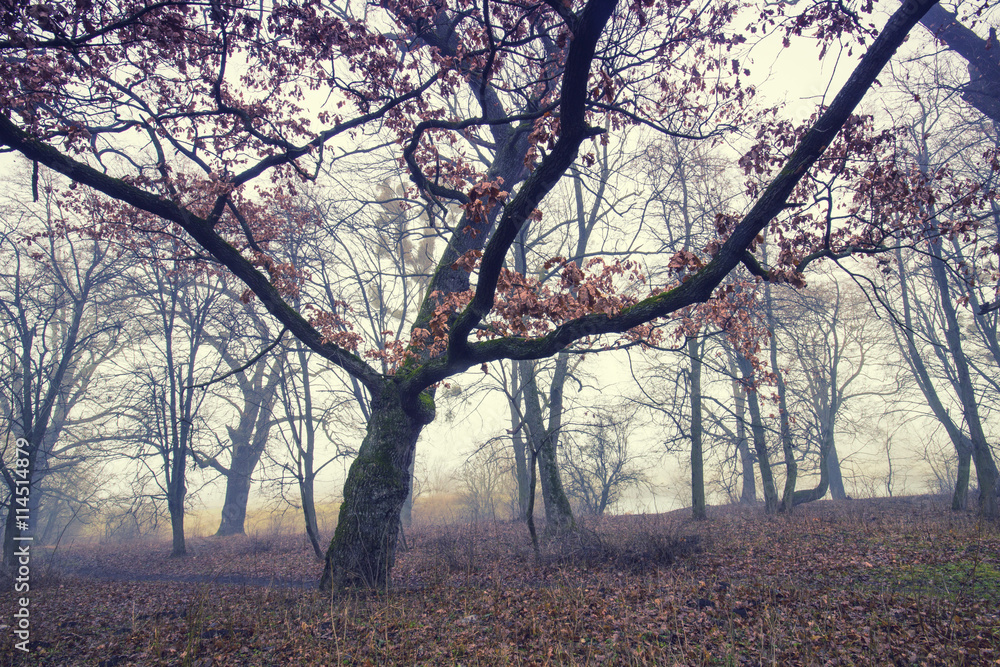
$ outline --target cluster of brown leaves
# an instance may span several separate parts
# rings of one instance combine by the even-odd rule
[[[317,581],[320,569],[304,539],[277,536],[196,539],[188,559],[168,559],[169,543],[140,543],[62,548],[47,565],[37,562],[32,592],[32,653],[23,656],[12,648],[9,632],[0,637],[4,664],[71,665],[475,664],[838,665],[1000,665],[1000,531],[964,513],[950,513],[941,498],[819,502],[797,509],[795,515],[767,518],[759,508],[714,508],[707,522],[692,522],[687,512],[593,520],[572,537],[548,540],[536,561],[523,524],[493,523],[414,528],[406,535],[410,550],[399,554],[393,589],[372,594],[350,593],[331,599],[300,585]],[[8,619],[14,601],[6,595],[2,607]]]

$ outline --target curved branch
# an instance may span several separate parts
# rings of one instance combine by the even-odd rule
[[[617,4],[617,0],[591,0],[581,14],[577,30],[570,46],[562,79],[563,90],[560,102],[560,136],[552,150],[524,183],[510,203],[506,206],[495,233],[485,247],[479,271],[479,278],[473,300],[452,326],[449,338],[449,357],[461,358],[468,346],[468,336],[492,308],[498,279],[506,254],[521,228],[542,199],[550,192],[576,158],[579,147],[586,138],[602,131],[595,131],[586,124],[585,113],[589,72],[596,50],[597,43]]]
[[[373,393],[378,391],[380,375],[360,357],[336,345],[324,341],[320,332],[286,302],[271,282],[236,249],[215,232],[209,222],[171,201],[166,200],[119,179],[107,175],[62,153],[58,149],[35,139],[19,128],[8,117],[0,115],[0,143],[66,176],[76,182],[94,189],[116,200],[178,225],[217,260],[247,285],[260,299],[265,308],[301,341],[322,356],[356,377]]]
[[[539,177],[540,167],[505,212],[496,234],[487,245],[475,298],[452,327],[447,354],[425,364],[408,378],[412,388],[425,387],[472,366],[500,359],[534,359],[552,355],[580,338],[610,333],[620,333],[710,298],[715,288],[746,256],[746,252],[758,234],[781,212],[797,184],[836,136],[912,28],[937,0],[910,0],[893,14],[831,104],[802,139],[783,168],[740,222],[714,258],[697,273],[676,288],[647,298],[614,315],[592,314],[564,323],[545,336],[533,339],[508,338],[470,344],[466,337],[492,307],[499,269],[513,236],[537,202],[555,184],[542,179],[559,178],[557,173]],[[563,98],[563,120],[578,132],[582,131],[586,78],[577,74],[578,86],[566,86]],[[588,5],[581,22],[580,34],[596,39],[595,35],[587,35],[588,18],[592,5]],[[549,158],[553,157],[567,138],[564,134]],[[570,60],[575,67],[589,66],[589,60],[585,63]],[[511,235],[509,242],[503,233]],[[530,202],[531,208],[523,209]]]

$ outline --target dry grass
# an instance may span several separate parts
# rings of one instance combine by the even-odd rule
[[[546,543],[537,561],[522,524],[497,523],[415,528],[407,534],[411,549],[399,555],[392,590],[326,597],[311,589],[321,570],[301,536],[193,539],[191,558],[168,559],[166,543],[135,543],[74,548],[58,555],[50,574],[32,583],[32,653],[15,656],[8,628],[0,638],[4,665],[177,665],[374,664],[505,665],[532,664],[719,665],[1000,665],[1000,536],[996,525],[982,525],[970,514],[952,514],[942,501],[922,499],[814,503],[790,517],[767,518],[758,509],[718,508],[708,522],[689,522],[686,513],[612,518],[588,523],[579,534]],[[4,618],[10,618],[12,599],[3,598]],[[112,580],[95,579],[99,566]]]

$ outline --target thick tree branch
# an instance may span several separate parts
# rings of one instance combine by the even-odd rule
[[[552,150],[524,183],[516,195],[505,208],[495,233],[485,247],[475,294],[472,301],[452,326],[449,341],[449,356],[459,358],[465,353],[470,333],[492,309],[499,275],[507,253],[517,234],[537,205],[551,190],[576,158],[579,147],[584,139],[597,133],[585,123],[585,108],[588,92],[587,85],[590,67],[596,51],[596,45],[617,4],[617,0],[591,0],[581,13],[578,26],[568,52],[562,79],[562,94],[560,104],[560,136]]]
[[[552,355],[580,338],[610,333],[620,333],[710,298],[715,288],[741,262],[754,239],[782,210],[797,184],[836,136],[912,28],[937,0],[909,0],[894,13],[855,69],[832,103],[803,138],[782,169],[738,225],[718,253],[704,268],[674,289],[648,298],[613,315],[594,314],[568,321],[545,336],[533,339],[507,338],[469,344],[466,337],[492,307],[499,269],[510,242],[501,233],[514,234],[535,205],[554,183],[547,180],[558,176],[551,173],[525,183],[519,196],[508,207],[494,237],[487,246],[491,265],[484,256],[476,297],[453,327],[448,353],[427,363],[410,376],[411,389],[428,386],[472,366],[500,359],[535,359]],[[564,86],[562,121],[577,132],[583,132],[583,108],[586,92],[586,78],[576,71],[578,86]],[[593,5],[587,5],[576,39],[595,38],[593,34],[595,15],[589,13]],[[590,64],[572,60],[572,49],[567,64],[567,81],[570,64],[578,68]],[[606,21],[613,3],[596,5],[607,11],[601,24]],[[526,191],[531,208],[524,210],[528,202],[516,203]]]
[[[173,202],[103,173],[62,153],[57,149],[33,138],[19,128],[7,117],[0,115],[0,143],[66,176],[76,182],[94,189],[112,198],[163,219],[177,224],[215,258],[248,286],[261,300],[266,309],[294,335],[319,354],[358,378],[372,392],[379,386],[379,374],[358,356],[336,345],[324,341],[320,332],[287,303],[269,280],[236,249],[215,232],[209,222]]]
[[[970,81],[963,92],[963,99],[1000,125],[1000,47],[993,38],[989,41],[981,38],[968,28],[958,22],[956,15],[936,6],[927,12],[920,21],[934,36],[965,59],[969,63]]]

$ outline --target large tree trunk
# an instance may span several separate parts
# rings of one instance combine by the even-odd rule
[[[227,479],[225,497],[221,517],[220,526],[216,533],[219,537],[245,534],[245,524],[251,479],[252,469],[236,471],[231,468],[231,472]]]
[[[404,394],[393,379],[387,379],[371,400],[371,414],[366,435],[348,475],[336,530],[327,552],[320,588],[327,591],[357,585],[373,588],[386,586],[392,568],[400,526],[400,512],[410,488],[409,470],[413,460],[417,439],[424,425],[433,420],[434,410],[433,401],[426,392],[419,397]]]
[[[227,485],[218,536],[245,534],[245,523],[252,476],[266,447],[271,428],[273,408],[277,398],[277,390],[280,379],[279,365],[276,361],[270,370],[267,383],[262,386],[247,386],[243,387],[244,407],[238,427],[228,429],[232,448],[232,455],[229,469],[224,472],[227,479]]]
[[[841,468],[831,424],[831,431],[829,435],[829,442],[827,456],[827,467],[830,480],[829,489],[832,498],[840,500],[846,499],[847,495],[844,486]]]
[[[958,22],[955,14],[949,12],[937,4],[929,9],[920,21],[929,31],[967,61],[971,79],[961,94],[966,102],[975,107],[995,123],[1000,125],[1000,56],[995,29],[991,29],[989,40],[984,40],[969,29]]]
[[[827,433],[824,438],[821,444],[820,458],[820,479],[816,487],[810,489],[796,490],[793,495],[793,505],[798,505],[816,501],[823,498],[829,489],[830,481],[829,451],[832,444],[832,433]]]
[[[255,431],[252,442],[243,444],[234,439],[232,459],[227,478],[225,498],[221,516],[220,526],[216,534],[222,536],[245,534],[245,524],[249,495],[253,472],[256,468],[266,445],[269,429],[269,425]],[[268,410],[268,420],[270,415]]]
[[[688,352],[691,362],[690,378],[691,412],[691,424],[690,429],[691,449],[692,512],[694,518],[699,520],[707,518],[705,488],[704,483],[702,406],[701,383],[702,363],[700,346],[697,337],[691,337],[688,341]]]

